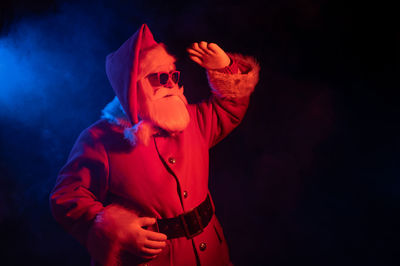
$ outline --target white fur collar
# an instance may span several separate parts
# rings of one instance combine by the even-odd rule
[[[149,144],[151,137],[159,132],[159,131],[152,123],[142,120],[138,123],[132,126],[119,101],[117,97],[113,97],[115,98],[109,103],[106,106],[102,111],[102,116],[100,117],[107,120],[111,123],[120,126],[124,129],[124,137],[129,141],[132,146],[134,146],[141,143],[147,146]]]

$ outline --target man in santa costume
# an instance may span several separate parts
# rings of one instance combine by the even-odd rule
[[[156,42],[147,26],[143,24],[140,29],[117,50],[106,58],[106,73],[117,97],[104,108],[102,118],[81,133],[73,148],[66,164],[62,169],[50,197],[52,212],[57,221],[86,247],[92,258],[92,265],[230,265],[228,249],[221,226],[215,215],[215,209],[208,189],[209,149],[221,140],[240,123],[248,106],[249,98],[258,80],[259,67],[253,58],[225,53],[217,44],[202,42],[194,44],[187,50],[191,59],[206,69],[213,96],[198,104],[188,104],[183,93],[183,87],[178,87],[179,73],[174,66],[175,58],[168,53],[164,45]]]

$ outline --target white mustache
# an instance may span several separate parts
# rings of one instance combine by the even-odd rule
[[[165,97],[176,96],[181,97],[183,94],[183,87],[180,88],[177,86],[172,88],[167,88],[163,87],[158,89],[154,94],[154,99],[160,99]]]

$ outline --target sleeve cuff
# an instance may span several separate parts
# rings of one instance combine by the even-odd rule
[[[217,71],[221,73],[230,74],[235,74],[239,73],[239,69],[237,60],[236,60],[231,57],[230,58],[231,62],[230,65],[229,65],[224,68],[216,70]]]
[[[227,97],[232,98],[245,97],[250,95],[253,91],[259,79],[259,72],[260,68],[258,63],[255,58],[241,55],[237,54],[228,54],[232,61],[231,65],[219,70],[207,70],[208,80],[214,94],[220,97]]]
[[[125,238],[125,233],[124,229],[129,228],[130,223],[139,217],[130,210],[124,208],[124,207],[116,205],[107,205],[97,216],[88,233],[87,248],[89,253],[94,260],[104,266],[110,266],[121,265],[119,264],[121,249],[121,239]]]

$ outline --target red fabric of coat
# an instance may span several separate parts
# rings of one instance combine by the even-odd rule
[[[138,144],[133,146],[124,136],[124,131],[131,122],[118,111],[118,106],[110,107],[107,115],[116,119],[101,119],[81,133],[73,148],[66,164],[62,169],[50,197],[52,211],[56,220],[88,249],[94,263],[101,265],[133,265],[144,263],[151,265],[196,265],[196,253],[201,265],[229,265],[230,261],[227,246],[221,226],[215,215],[202,233],[191,239],[184,237],[167,240],[167,246],[156,259],[145,262],[123,250],[114,236],[121,230],[120,226],[137,216],[142,217],[168,218],[177,216],[199,205],[209,193],[208,186],[209,162],[209,149],[223,138],[241,122],[248,105],[249,97],[257,82],[259,68],[254,59],[237,55],[230,55],[246,70],[239,74],[221,73],[217,71],[208,71],[208,78],[213,91],[211,98],[201,103],[188,106],[191,121],[183,132],[174,135],[156,134],[148,146]]]

